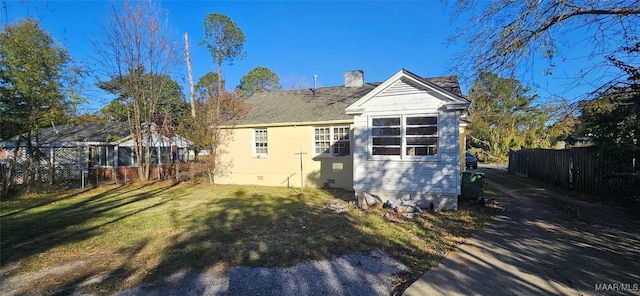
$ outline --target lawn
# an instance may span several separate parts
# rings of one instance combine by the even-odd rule
[[[186,183],[155,182],[108,186],[87,190],[70,190],[53,193],[24,195],[0,202],[0,278],[14,277],[45,270],[53,270],[28,287],[32,293],[63,293],[82,286],[86,292],[99,293],[126,289],[143,284],[149,285],[178,271],[204,272],[236,265],[261,266],[291,266],[305,261],[329,259],[348,253],[382,250],[412,269],[409,273],[399,275],[396,284],[400,292],[427,270],[436,265],[447,252],[488,222],[497,210],[478,205],[460,204],[460,210],[429,213],[414,220],[390,219],[380,210],[363,212],[351,206],[347,212],[338,214],[326,210],[325,206],[353,194],[337,191],[307,189],[304,196],[289,188],[246,186],[232,186]],[[492,196],[493,192],[489,187],[484,193]]]

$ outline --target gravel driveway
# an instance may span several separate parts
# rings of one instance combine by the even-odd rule
[[[147,286],[119,292],[114,295],[121,296],[148,295],[277,295],[390,295],[394,287],[395,275],[410,270],[407,266],[403,265],[382,252],[376,251],[367,255],[357,254],[346,255],[330,261],[315,261],[286,268],[257,268],[242,266],[231,268],[225,272],[217,273],[205,273],[179,272],[167,278],[163,284],[156,286]],[[72,295],[86,295],[76,290]]]

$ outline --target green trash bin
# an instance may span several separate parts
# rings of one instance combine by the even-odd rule
[[[481,202],[483,201],[483,190],[484,180],[485,174],[480,172],[472,171],[463,171],[462,174],[461,197],[463,200],[467,200]]]

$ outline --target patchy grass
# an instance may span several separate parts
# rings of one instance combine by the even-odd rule
[[[155,282],[178,271],[206,272],[237,265],[262,266],[291,266],[301,262],[327,259],[353,252],[368,252],[378,248],[410,267],[411,271],[398,276],[396,292],[400,293],[427,270],[435,266],[446,253],[489,221],[499,210],[478,205],[462,203],[459,210],[430,213],[413,220],[389,219],[379,210],[364,212],[352,207],[345,213],[335,214],[324,209],[327,204],[336,202],[341,192],[308,189],[303,196],[287,188],[248,186],[226,186],[202,184],[157,182],[110,186],[89,190],[30,195],[3,201],[0,208],[0,277],[5,278],[51,269],[65,272],[51,272],[39,277],[27,286],[29,293],[43,294],[62,293],[81,287],[88,293],[106,293]],[[484,193],[490,196],[493,189],[487,188]]]

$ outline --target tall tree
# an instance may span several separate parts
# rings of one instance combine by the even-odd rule
[[[610,67],[603,60],[608,56],[615,56],[619,59],[629,61],[637,60],[637,54],[623,50],[624,47],[634,46],[640,39],[640,6],[637,1],[619,0],[606,1],[592,0],[513,1],[509,0],[488,1],[476,0],[458,0],[458,12],[456,16],[467,20],[466,24],[452,40],[465,42],[467,48],[456,57],[455,62],[460,73],[470,73],[493,72],[505,77],[521,77],[532,73],[534,63],[542,59],[546,60],[545,72],[549,74],[565,60],[582,57],[574,54],[585,55],[583,50],[576,50],[576,43],[567,44],[567,35],[574,31],[581,32],[583,37],[578,40],[580,48],[591,53],[590,60],[592,64],[587,63],[583,64],[579,76],[574,78],[574,84],[580,83],[586,73],[594,71],[596,67]],[[624,80],[624,73],[610,68],[604,69],[600,68],[599,75],[590,76],[593,80],[584,82],[597,87],[611,81]]]
[[[279,76],[273,71],[265,67],[259,66],[253,69],[243,76],[240,81],[240,85],[238,87],[245,95],[247,97],[251,96],[253,93],[261,91],[268,91],[277,90],[281,89]]]
[[[5,139],[23,133],[34,133],[42,126],[50,126],[52,121],[56,123],[62,123],[71,116],[72,105],[79,103],[66,97],[66,89],[73,77],[71,75],[78,73],[73,67],[71,58],[66,49],[55,43],[49,34],[41,28],[36,20],[27,18],[15,24],[5,26],[0,36],[0,102],[0,139]]]
[[[244,58],[245,54],[243,50],[245,39],[244,33],[229,17],[223,14],[215,13],[205,16],[204,27],[204,40],[199,43],[205,46],[213,58],[217,66],[218,82],[218,90],[222,90],[222,65],[225,61],[231,64],[236,60]],[[220,104],[216,103],[216,113],[220,113]]]
[[[471,104],[469,110],[472,122],[470,126],[470,139],[469,144],[478,152],[482,151],[481,157],[491,161],[505,162],[509,151],[524,148],[548,148],[552,140],[546,130],[547,114],[541,107],[530,106],[536,95],[529,94],[530,89],[521,85],[516,79],[501,78],[493,73],[482,73],[470,92]]]
[[[235,104],[238,95],[234,93],[229,94],[224,89],[222,71],[222,65],[225,61],[231,64],[236,60],[241,59],[245,56],[243,50],[245,39],[244,32],[227,16],[223,14],[213,13],[205,16],[204,27],[204,39],[200,43],[208,50],[217,66],[217,87],[208,89],[208,91],[215,91],[216,94],[207,96],[206,110],[208,134],[210,141],[208,139],[209,158],[208,165],[210,173],[210,182],[215,182],[213,177],[221,172],[221,165],[219,162],[220,147],[224,144],[224,135],[221,129],[221,125],[228,125],[229,121],[228,117],[238,112],[229,112]],[[212,109],[211,105],[216,107]]]
[[[41,127],[49,126],[55,123],[63,123],[70,118],[73,107],[78,101],[68,96],[70,87],[79,72],[73,67],[71,58],[66,49],[55,43],[49,34],[41,28],[36,20],[27,18],[14,24],[4,26],[3,30],[0,34],[0,139],[7,139],[16,135],[27,135],[19,138],[19,142],[25,140],[28,157],[27,171],[30,176],[29,180],[35,181],[47,173],[45,171],[37,173],[35,161],[40,157],[37,134]],[[0,196],[8,190],[9,181],[5,180],[0,191]],[[10,176],[10,172],[5,172],[4,176]],[[31,144],[35,139],[35,147]],[[29,188],[33,182],[28,182]],[[43,159],[48,162],[48,157]]]
[[[177,42],[171,41],[166,32],[166,24],[162,21],[160,12],[151,1],[140,1],[133,4],[125,1],[122,8],[113,6],[111,23],[103,29],[102,39],[94,41],[98,61],[109,81],[117,81],[125,92],[120,93],[129,99],[128,109],[128,125],[136,145],[135,150],[136,155],[141,156],[136,158],[139,179],[147,180],[149,176],[150,161],[151,153],[143,153],[150,150],[152,133],[151,126],[157,111],[158,104],[166,85],[170,80],[164,78],[171,74],[179,61]]]

